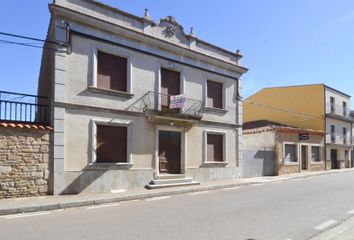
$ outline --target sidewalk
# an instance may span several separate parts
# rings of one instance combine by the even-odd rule
[[[23,213],[54,210],[94,205],[111,203],[157,197],[203,191],[215,190],[219,189],[230,188],[248,185],[256,184],[279,181],[285,181],[293,179],[332,174],[354,171],[354,169],[342,169],[340,170],[336,170],[316,172],[309,172],[270,177],[250,178],[225,181],[217,181],[202,183],[196,186],[180,187],[151,190],[141,189],[133,190],[117,193],[91,194],[64,195],[54,196],[48,196],[27,198],[7,199],[0,199],[0,215],[6,215]]]

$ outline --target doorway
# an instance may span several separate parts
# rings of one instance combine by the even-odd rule
[[[331,149],[331,167],[332,169],[336,169],[338,168],[337,159],[337,150],[335,149]]]
[[[308,146],[302,145],[301,148],[301,170],[308,170]]]
[[[180,93],[180,73],[178,72],[162,68],[161,69],[161,97],[160,95],[161,110],[165,112],[179,112],[179,109],[170,109],[170,96],[177,95],[181,94]]]
[[[159,174],[181,174],[181,133],[173,131],[161,131],[160,129],[159,134],[158,148],[159,164]]]

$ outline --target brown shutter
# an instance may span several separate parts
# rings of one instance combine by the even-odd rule
[[[127,128],[125,127],[112,126],[102,125],[97,125],[97,130],[96,155],[97,157],[96,162],[127,162]]]
[[[161,93],[169,95],[179,95],[180,93],[180,73],[175,71],[167,70],[169,69],[163,69],[162,67],[161,72]]]
[[[208,162],[217,161],[223,161],[223,135],[213,134],[207,134],[207,160]]]
[[[120,57],[101,52],[98,52],[97,61],[97,86],[98,88],[122,91],[127,92],[127,59]]]
[[[223,108],[222,103],[222,83],[215,82],[211,81],[207,81],[207,93],[208,107],[218,108],[222,109]]]

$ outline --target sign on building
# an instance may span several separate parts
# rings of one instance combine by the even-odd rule
[[[169,108],[172,109],[182,109],[184,107],[185,99],[183,95],[173,95],[175,96],[170,96],[170,103]]]
[[[299,135],[299,139],[300,141],[309,140],[310,136],[309,133],[302,133],[300,134]]]

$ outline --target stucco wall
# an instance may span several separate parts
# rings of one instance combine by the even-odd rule
[[[7,198],[24,197],[39,196],[48,194],[50,189],[49,185],[50,177],[51,177],[49,169],[50,160],[50,136],[51,132],[48,130],[24,129],[18,128],[6,128],[0,127],[0,198]]]
[[[276,132],[276,150],[278,166],[278,174],[281,175],[281,174],[296,173],[301,171],[301,146],[303,145],[308,147],[308,153],[307,157],[308,161],[307,170],[314,171],[325,170],[325,166],[324,143],[324,137],[321,135],[316,135],[310,134],[309,140],[299,141],[299,135],[297,134],[282,132]],[[297,148],[297,162],[286,163],[284,160],[284,150],[285,152],[284,145],[285,143],[296,144]],[[311,161],[311,146],[320,146],[320,162],[315,162]]]

